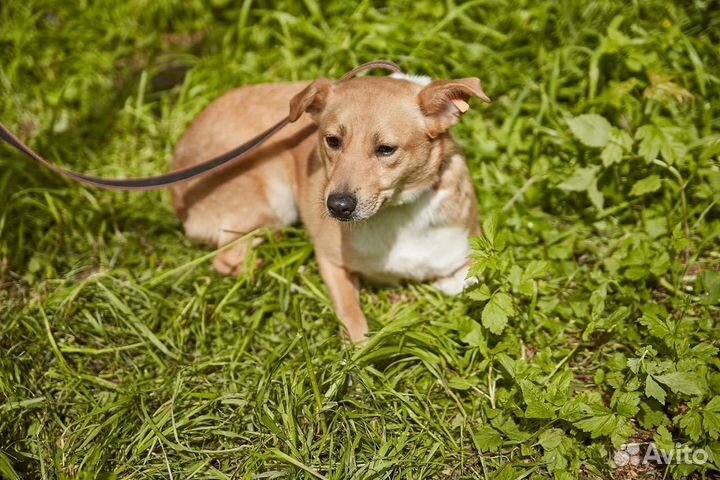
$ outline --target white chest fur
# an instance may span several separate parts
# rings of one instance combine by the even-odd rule
[[[424,281],[450,276],[464,265],[469,251],[468,234],[467,229],[457,226],[450,226],[447,221],[441,214],[441,206],[448,198],[448,193],[443,191],[428,191],[410,203],[384,208],[364,224],[353,226],[351,237],[351,243],[354,255],[352,263],[355,270],[372,280],[389,283],[393,283],[403,279],[408,279]]]

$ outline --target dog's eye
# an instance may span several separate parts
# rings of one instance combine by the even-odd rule
[[[328,147],[334,150],[338,149],[340,148],[342,143],[340,138],[338,136],[332,135],[328,135],[325,137],[325,141]]]
[[[379,145],[376,149],[376,155],[385,157],[393,155],[396,151],[397,147],[386,145]]]

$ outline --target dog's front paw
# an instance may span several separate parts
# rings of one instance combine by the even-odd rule
[[[477,278],[473,277],[467,277],[469,266],[464,266],[448,277],[445,277],[435,280],[432,285],[447,296],[454,296],[460,294],[466,289],[478,282]]]
[[[240,245],[220,253],[213,259],[213,267],[222,275],[237,277],[241,275],[245,269],[246,249],[244,245]]]
[[[357,346],[361,346],[368,341],[368,330],[367,323],[363,322],[362,324],[357,324],[346,326],[346,331],[348,339],[353,345]]]

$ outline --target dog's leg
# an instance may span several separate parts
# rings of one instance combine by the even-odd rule
[[[239,276],[243,273],[248,252],[253,247],[262,243],[263,239],[251,236],[248,238],[241,240],[235,245],[217,255],[213,260],[213,266],[215,270],[224,275],[231,276]],[[226,229],[220,232],[218,240],[218,246],[223,246],[239,238],[260,228],[278,226],[269,216],[263,215],[256,215],[256,217],[248,220],[244,225],[239,225],[231,229]]]
[[[218,273],[228,276],[239,276],[243,273],[248,252],[251,246],[256,246],[262,242],[260,238],[241,240],[235,245],[217,255],[213,260],[213,266]]]
[[[433,282],[433,286],[448,296],[454,296],[460,294],[467,288],[477,283],[477,278],[466,278],[469,270],[469,265],[467,264],[447,277],[439,278]]]
[[[318,256],[318,262],[321,275],[328,290],[338,316],[346,329],[349,339],[354,343],[359,343],[365,339],[368,332],[367,321],[361,309],[359,297],[359,278],[344,268],[340,267]]]

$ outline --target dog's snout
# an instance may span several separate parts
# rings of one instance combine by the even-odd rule
[[[327,203],[327,208],[334,217],[341,219],[349,219],[357,206],[357,200],[354,194],[348,193],[333,193],[328,196]]]

